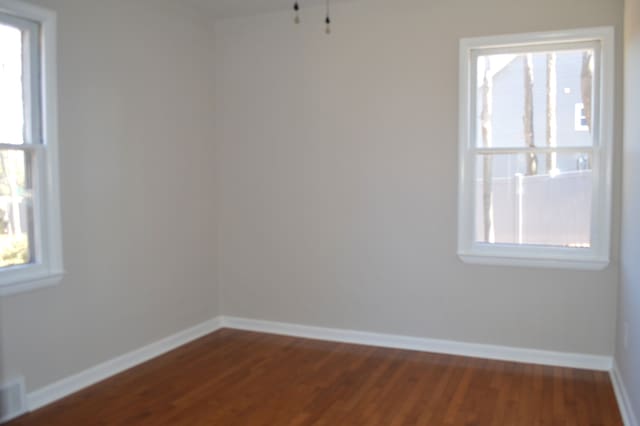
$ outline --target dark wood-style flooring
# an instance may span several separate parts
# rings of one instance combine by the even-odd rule
[[[318,341],[224,329],[89,388],[45,408],[17,419],[9,425],[270,425],[494,425],[498,426],[539,425],[622,425],[608,373],[532,365]]]

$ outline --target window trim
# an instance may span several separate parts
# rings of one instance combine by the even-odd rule
[[[602,270],[609,266],[611,247],[612,183],[612,165],[614,141],[614,78],[615,62],[614,27],[596,27],[561,31],[504,35],[461,39],[459,54],[459,163],[458,190],[458,255],[463,262],[472,264],[591,270]],[[599,125],[594,130],[594,146],[589,148],[593,153],[593,162],[592,247],[588,249],[508,244],[486,244],[474,242],[473,186],[472,181],[475,171],[474,108],[472,104],[472,83],[477,78],[473,73],[472,59],[476,51],[494,49],[542,48],[550,44],[561,46],[570,43],[596,42],[600,44],[599,78],[594,89],[594,105],[599,105]]]
[[[17,0],[0,0],[0,12],[25,20],[33,21],[40,26],[40,47],[39,70],[32,70],[39,73],[36,78],[40,92],[40,99],[36,107],[40,109],[40,126],[42,141],[20,148],[34,153],[34,160],[42,163],[34,169],[34,180],[38,183],[35,188],[39,208],[35,209],[34,220],[39,245],[36,246],[37,263],[10,267],[0,271],[0,297],[57,284],[61,281],[64,271],[63,266],[60,204],[58,142],[56,36],[57,38],[57,20],[56,13],[45,8]]]

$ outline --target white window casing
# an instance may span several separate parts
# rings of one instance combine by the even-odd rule
[[[0,0],[0,23],[18,28],[26,35],[23,80],[28,80],[25,91],[25,143],[21,145],[1,144],[0,149],[21,150],[28,154],[31,161],[31,180],[33,188],[33,245],[31,262],[23,265],[0,268],[0,296],[4,296],[56,284],[61,281],[63,273],[58,156],[57,79],[56,70],[56,12],[25,2],[14,0]]]
[[[459,157],[458,220],[458,255],[465,263],[493,265],[596,270],[607,268],[610,260],[612,192],[612,163],[614,143],[613,125],[614,121],[614,31],[611,26],[563,31],[470,38],[460,40],[459,75]],[[477,62],[478,55],[520,54],[534,52],[566,51],[586,47],[594,51],[592,127],[592,146],[542,146],[486,147],[478,146],[477,139],[478,96],[477,81],[478,77]],[[477,241],[476,234],[477,170],[477,159],[482,155],[521,155],[526,153],[543,155],[552,152],[556,155],[571,153],[584,153],[591,158],[591,197],[590,245],[586,247]],[[574,131],[574,116],[573,103],[570,113],[571,119],[570,126]],[[568,95],[570,91],[565,89],[563,94]]]

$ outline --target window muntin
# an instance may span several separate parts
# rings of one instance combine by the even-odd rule
[[[60,232],[57,163],[57,126],[55,79],[55,14],[45,9],[25,2],[0,0],[0,296],[56,283],[62,275],[62,260]]]
[[[460,151],[459,252],[462,259],[469,262],[537,266],[599,268],[608,263],[610,191],[610,114],[603,109],[604,104],[610,105],[612,61],[609,50],[605,61],[603,57],[604,46],[612,43],[611,29],[594,29],[554,34],[536,34],[468,39],[461,41],[461,122]],[[576,106],[581,103],[581,124],[586,124],[587,132],[576,127]]]

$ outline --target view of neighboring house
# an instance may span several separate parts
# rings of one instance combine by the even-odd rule
[[[535,155],[535,169],[533,173],[527,171],[528,154],[509,153],[486,156],[490,164],[486,178],[490,180],[490,186],[484,182],[486,169],[479,164],[477,168],[476,203],[476,241],[490,242],[588,247],[590,243],[590,212],[592,181],[590,151],[593,139],[587,120],[582,84],[583,62],[585,51],[560,51],[555,53],[555,65],[551,71],[555,74],[554,97],[547,98],[549,87],[546,51],[530,55],[532,80],[531,93],[533,143],[536,148],[546,147],[549,127],[548,103],[551,98],[556,111],[552,125],[553,139],[558,147],[587,147],[584,151]],[[479,56],[478,64],[477,129],[482,127],[484,73],[480,71],[486,68],[491,80],[490,104],[492,109],[490,116],[491,136],[486,145],[496,148],[527,148],[524,129],[525,109],[525,55],[502,55]],[[485,208],[488,212],[490,206],[493,216],[493,240],[485,241]],[[491,187],[491,206],[483,205],[484,192]],[[476,133],[477,147],[485,145],[482,133],[479,129]]]
[[[493,132],[492,145],[498,147],[525,146],[522,123],[524,112],[524,64],[522,55],[493,55],[481,58],[490,58],[493,75]],[[556,114],[557,118],[557,136],[558,146],[591,146],[592,136],[587,125],[583,109],[581,82],[583,51],[556,52],[557,100]],[[533,116],[535,145],[541,147],[546,145],[547,117],[547,74],[546,53],[532,54],[534,82],[533,87]],[[482,146],[481,135],[477,135],[478,146]],[[480,97],[477,111],[481,109]],[[571,165],[565,164],[568,169]]]

